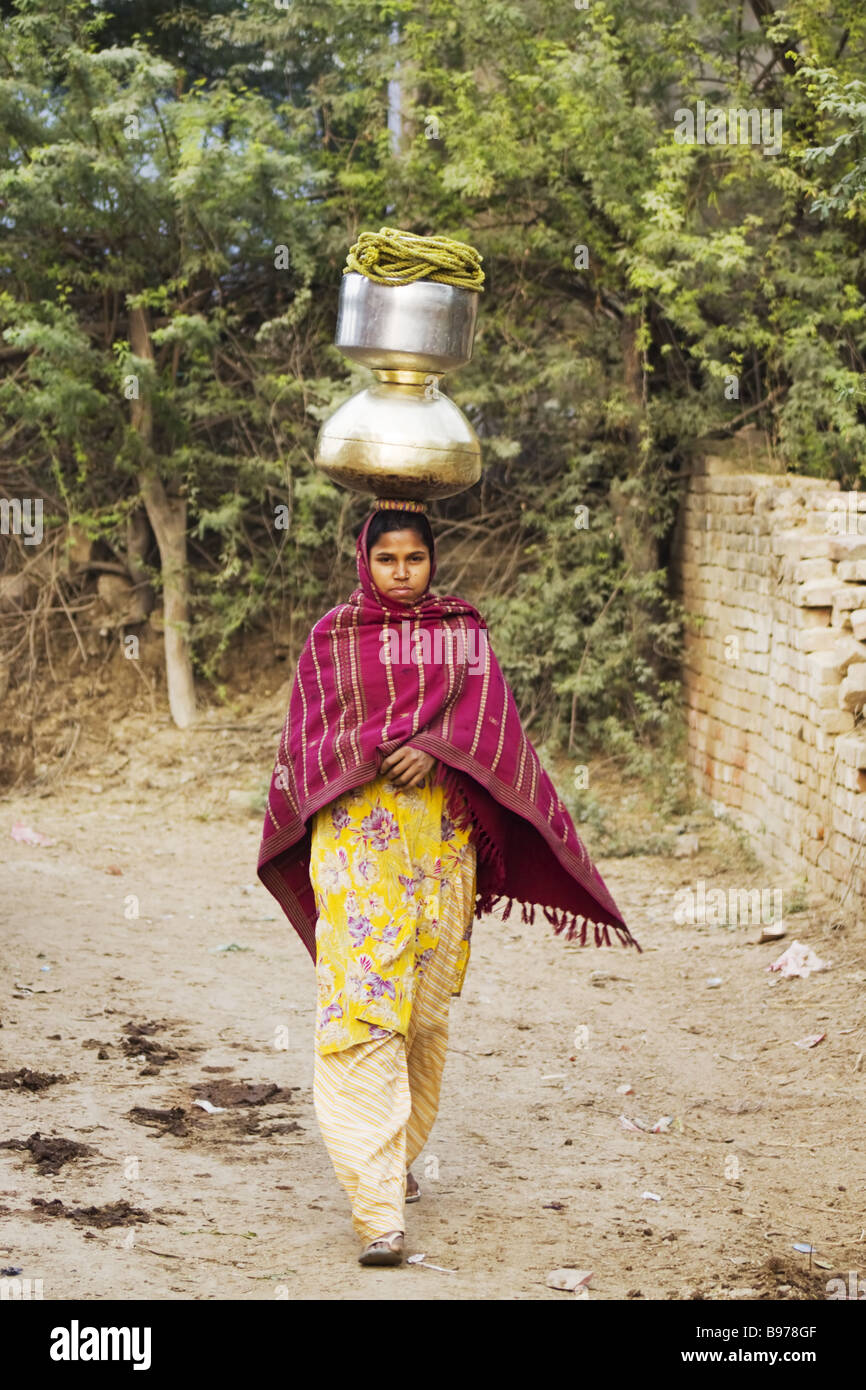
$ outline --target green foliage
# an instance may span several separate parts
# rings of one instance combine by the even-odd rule
[[[757,423],[787,468],[856,484],[864,455],[864,59],[866,18],[857,0],[795,0],[749,29],[737,8],[683,0],[606,0],[582,10],[560,0],[292,0],[207,0],[196,6],[8,0],[0,44],[0,439],[24,481],[124,562],[127,519],[139,504],[141,469],[154,467],[189,510],[192,641],[199,670],[216,680],[216,660],[239,630],[259,623],[297,643],[311,621],[354,585],[353,536],[365,503],[337,493],[311,467],[319,423],[366,381],[331,345],[344,252],[360,231],[388,224],[466,239],[481,249],[487,276],[473,361],[447,385],[481,436],[486,472],[477,493],[443,503],[438,518],[452,538],[476,546],[475,569],[442,552],[442,582],[460,574],[484,613],[529,728],[568,754],[598,742],[635,765],[675,735],[681,617],[667,585],[667,552],[683,474],[695,439]],[[678,144],[675,112],[698,101],[782,112],[783,147]],[[131,353],[130,312],[145,310],[154,360]],[[399,76],[402,135],[397,149],[388,134],[388,82]],[[153,418],[150,443],[132,426],[131,378]]]

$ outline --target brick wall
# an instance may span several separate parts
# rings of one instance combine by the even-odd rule
[[[674,539],[673,570],[676,586],[688,614],[684,670],[689,762],[700,790],[724,806],[756,839],[756,849],[781,861],[824,893],[851,908],[866,890],[866,715],[866,579],[866,493],[841,493],[837,484],[792,475],[738,473],[724,460],[706,459],[695,465],[683,498]]]

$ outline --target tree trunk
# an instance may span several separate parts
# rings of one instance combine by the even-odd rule
[[[146,559],[150,544],[150,528],[145,510],[137,507],[127,518],[125,559],[128,572],[135,586],[139,609],[144,617],[149,616],[155,605],[155,596],[153,585],[149,582],[146,567]]]
[[[138,476],[141,495],[159,549],[163,584],[165,659],[170,713],[176,725],[183,729],[196,722],[197,714],[191,656],[187,634],[188,613],[187,560],[187,506],[185,498],[169,495],[156,470],[145,466]],[[130,344],[135,357],[154,361],[146,312],[142,307],[130,311]],[[131,402],[133,428],[138,432],[148,454],[152,440],[152,409],[147,395],[139,393]]]

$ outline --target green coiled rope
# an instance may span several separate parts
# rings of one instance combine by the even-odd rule
[[[421,280],[430,280],[482,292],[485,276],[480,264],[484,257],[471,245],[444,237],[424,237],[389,227],[382,227],[378,233],[363,232],[349,250],[343,274],[355,271],[380,284],[401,285]]]

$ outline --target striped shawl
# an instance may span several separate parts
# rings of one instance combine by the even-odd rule
[[[436,780],[443,782],[450,816],[459,824],[473,823],[478,869],[475,915],[480,917],[504,900],[503,918],[509,916],[514,901],[521,903],[523,921],[533,922],[537,906],[557,931],[586,944],[590,924],[595,945],[611,944],[609,932],[640,950],[523,729],[515,702],[488,640],[486,624],[473,606],[457,596],[437,596],[428,589],[419,603],[407,608],[383,595],[374,584],[367,563],[366,539],[372,513],[357,542],[359,589],[315,624],[300,656],[270,786],[257,869],[261,881],[277,899],[315,962],[316,903],[309,877],[311,819],[321,807],[377,776],[383,757],[406,743],[437,759]]]

